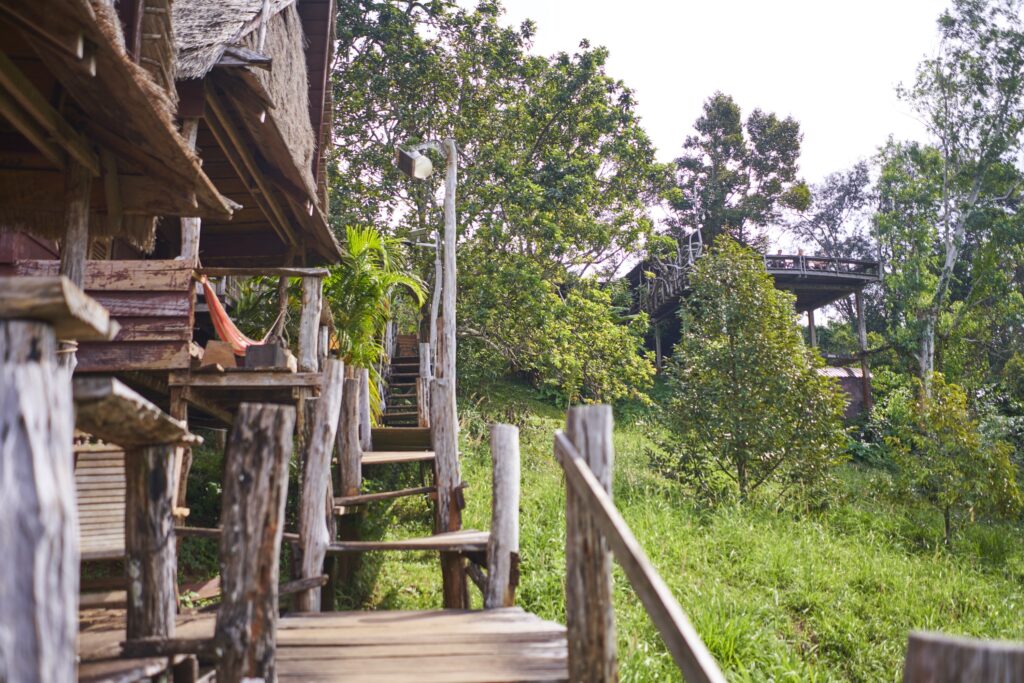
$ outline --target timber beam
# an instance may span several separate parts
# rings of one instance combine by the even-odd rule
[[[169,377],[169,386],[220,388],[268,388],[320,387],[322,375],[318,372],[304,372],[248,370],[239,370],[234,372],[196,373],[185,371],[172,372]]]

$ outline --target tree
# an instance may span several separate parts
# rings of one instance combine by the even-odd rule
[[[682,337],[675,349],[669,370],[674,392],[668,416],[670,426],[681,440],[685,470],[716,468],[734,483],[742,499],[770,480],[786,484],[818,482],[827,474],[830,466],[841,461],[845,443],[843,425],[844,397],[834,381],[816,372],[823,364],[816,352],[804,345],[793,309],[793,294],[776,289],[759,255],[727,238],[719,239],[710,253],[697,261],[690,278],[691,293],[682,312]]]
[[[632,91],[605,73],[607,51],[583,42],[575,54],[560,53],[548,58],[529,55],[533,24],[510,28],[500,26],[501,2],[485,0],[469,11],[447,2],[342,0],[338,19],[339,55],[334,71],[335,162],[332,177],[332,222],[336,225],[373,223],[398,236],[413,230],[434,231],[442,222],[435,178],[419,183],[403,178],[393,164],[394,146],[430,138],[455,137],[461,151],[458,200],[459,246],[459,335],[465,370],[510,370],[528,373],[540,384],[566,377],[558,392],[576,396],[582,390],[555,368],[577,356],[592,355],[593,377],[607,378],[584,393],[589,396],[617,394],[610,388],[636,376],[628,369],[648,361],[636,344],[625,344],[635,358],[623,364],[621,355],[593,356],[594,348],[611,348],[610,343],[586,347],[581,335],[558,349],[530,343],[542,329],[535,324],[554,300],[563,312],[602,321],[592,330],[614,341],[631,328],[605,299],[593,296],[597,282],[606,283],[652,229],[648,208],[664,190],[668,177],[636,115]],[[499,322],[482,303],[496,300],[508,318]],[[432,255],[421,254],[419,267],[426,276]],[[489,362],[490,368],[471,368],[471,364]],[[596,317],[593,306],[605,307]]]
[[[1006,514],[1020,509],[1022,498],[1015,479],[1015,467],[1011,459],[1014,447],[1004,440],[984,440],[977,420],[968,411],[967,396],[962,387],[946,382],[940,372],[932,377],[930,396],[922,393],[916,401],[910,391],[893,392],[875,418],[877,430],[886,434],[885,441],[896,453],[900,471],[899,479],[905,489],[937,507],[943,514],[945,544],[951,544],[956,518],[964,512]]]
[[[882,156],[888,176],[895,199],[883,194],[883,204],[905,198],[908,184],[921,188],[920,205],[911,209],[914,219],[930,222],[931,234],[924,235],[926,225],[915,225],[910,236],[898,226],[903,217],[895,211],[882,209],[880,232],[883,239],[914,246],[910,263],[896,262],[894,268],[910,267],[907,279],[914,289],[907,297],[916,326],[918,372],[927,393],[936,367],[936,337],[958,282],[965,282],[965,264],[973,253],[982,253],[991,240],[994,226],[1013,212],[1020,199],[1021,177],[1014,164],[1024,150],[1024,2],[1020,0],[955,0],[953,7],[938,19],[941,46],[936,57],[921,62],[913,86],[901,89],[899,94],[915,108],[934,140],[927,149],[892,144]],[[971,304],[966,296],[961,311],[968,311]]]
[[[689,231],[700,229],[705,243],[710,243],[720,234],[729,234],[743,244],[757,244],[763,247],[764,238],[752,232],[753,228],[764,228],[776,219],[782,207],[805,209],[810,197],[806,185],[797,178],[801,135],[798,124],[791,116],[781,120],[774,114],[755,109],[744,122],[739,107],[731,97],[717,92],[705,103],[703,115],[695,122],[696,134],[685,139],[683,156],[676,160],[676,190],[669,195],[674,213],[672,227],[678,239],[684,238]]]

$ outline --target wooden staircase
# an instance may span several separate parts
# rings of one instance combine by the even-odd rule
[[[383,425],[390,427],[419,427],[419,393],[416,385],[420,374],[420,359],[417,351],[408,355],[398,356],[391,359],[389,376],[386,392],[386,410],[383,415]],[[409,349],[402,349],[408,354]]]

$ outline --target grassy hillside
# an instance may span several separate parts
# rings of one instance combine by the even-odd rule
[[[756,507],[696,507],[686,489],[651,472],[646,453],[652,428],[640,410],[616,429],[615,499],[621,511],[732,681],[899,680],[907,632],[916,628],[992,637],[1021,638],[1024,613],[1024,538],[1019,527],[978,525],[964,531],[951,553],[941,548],[941,520],[931,511],[894,502],[876,492],[887,482],[885,473],[849,466],[843,469],[835,497],[827,511],[796,515]],[[560,471],[551,454],[551,435],[564,421],[564,412],[540,401],[525,387],[502,382],[486,388],[486,397],[461,402],[464,478],[469,484],[465,522],[468,527],[487,529],[490,511],[490,461],[486,442],[488,420],[499,420],[520,425],[523,463],[522,560],[518,604],[547,618],[562,621],[564,597],[564,490]],[[373,555],[366,557],[355,584],[345,591],[346,608],[426,608],[441,605],[437,556],[426,553],[417,556]],[[622,680],[657,681],[678,679],[678,674],[623,575],[616,573],[615,586]],[[429,509],[422,499],[374,505],[363,529],[367,536],[395,538],[428,532]],[[381,472],[368,484],[378,488],[409,485],[417,475],[408,469]]]

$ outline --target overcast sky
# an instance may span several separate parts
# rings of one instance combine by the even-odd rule
[[[575,49],[583,37],[610,50],[608,72],[635,90],[643,123],[665,161],[675,158],[708,96],[718,89],[734,97],[746,113],[756,107],[797,118],[804,134],[801,168],[804,179],[815,183],[825,175],[869,156],[892,134],[899,138],[923,138],[922,127],[895,94],[895,85],[912,80],[917,62],[937,49],[936,19],[949,1],[940,0],[505,0],[507,24],[533,18],[537,26],[535,52],[546,55]]]

